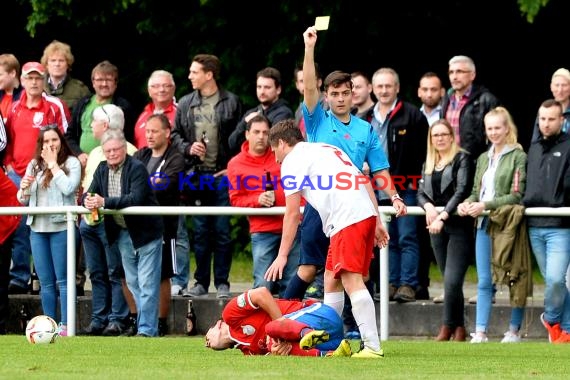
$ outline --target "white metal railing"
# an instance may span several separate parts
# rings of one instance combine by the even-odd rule
[[[117,210],[103,210],[103,214],[146,215],[283,215],[286,207],[257,208],[235,207],[223,207],[201,206],[197,207],[177,206],[138,206]],[[17,215],[38,214],[67,214],[67,284],[75,284],[76,270],[75,231],[75,215],[86,214],[90,211],[80,206],[64,206],[62,207],[0,207],[0,215]],[[388,247],[384,247],[380,252],[380,340],[387,340],[389,336],[389,297],[388,293],[389,277]],[[68,286],[67,310],[68,314],[68,336],[76,336],[76,286]],[[570,207],[552,208],[538,207],[536,208],[528,208],[524,211],[526,216],[570,216]],[[380,206],[379,211],[384,225],[387,230],[390,217],[396,213],[391,206]],[[408,215],[425,215],[424,211],[420,206],[407,207]]]

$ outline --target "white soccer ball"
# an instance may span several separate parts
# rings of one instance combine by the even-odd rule
[[[26,337],[29,343],[34,344],[49,344],[55,342],[55,338],[57,337],[57,329],[58,327],[56,321],[50,317],[46,315],[40,315],[31,319],[28,323],[26,327]]]

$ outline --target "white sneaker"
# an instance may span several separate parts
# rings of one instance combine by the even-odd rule
[[[171,296],[174,296],[181,295],[182,291],[182,287],[179,285],[171,285]]]
[[[470,342],[471,343],[487,343],[488,341],[488,340],[487,336],[483,333],[471,333],[470,335],[472,338]]]
[[[471,304],[476,304],[477,302],[477,294],[468,299],[468,303]],[[495,304],[496,302],[496,298],[494,294],[492,297],[492,304]]]
[[[501,341],[501,343],[519,343],[521,342],[521,338],[519,334],[511,331],[506,331],[508,332],[504,333],[504,337]]]
[[[444,302],[445,296],[443,292],[442,294],[438,296],[433,298],[433,303],[438,304],[440,304]]]

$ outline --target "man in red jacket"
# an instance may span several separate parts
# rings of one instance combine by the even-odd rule
[[[44,81],[47,70],[38,62],[28,62],[22,66],[21,81],[24,88],[18,101],[13,102],[7,115],[6,126],[7,139],[8,143],[4,160],[6,174],[18,188],[28,164],[33,157],[37,139],[41,128],[55,123],[63,133],[67,130],[70,115],[67,106],[59,99],[44,92]],[[31,249],[29,241],[29,227],[24,219],[15,234],[13,240],[13,245],[10,290],[11,294],[27,293],[31,274],[30,262],[31,256]]]
[[[9,314],[8,301],[9,272],[11,263],[11,238],[13,233],[20,223],[22,215],[0,215],[0,335],[6,334],[5,323]],[[0,207],[10,207],[21,206],[16,197],[16,195],[18,189],[14,184],[6,175],[3,170],[0,170],[0,194],[3,194],[0,198]]]
[[[280,181],[280,165],[276,162],[275,157],[268,144],[268,135],[270,127],[270,122],[264,115],[257,115],[247,123],[245,135],[246,139],[241,148],[241,152],[232,158],[228,164],[228,178],[230,182],[229,196],[231,205],[238,207],[252,207],[256,208],[278,206],[285,206],[285,198]],[[264,280],[264,274],[277,255],[281,240],[283,216],[277,215],[257,216],[253,215],[248,217],[250,228],[252,246],[254,287],[266,286],[273,293],[278,293],[281,297],[287,286],[289,280],[296,272],[299,255],[299,244],[295,243],[289,254],[289,259],[282,279],[276,282],[272,282]],[[273,191],[266,191],[267,179],[267,172],[269,172],[274,189]]]

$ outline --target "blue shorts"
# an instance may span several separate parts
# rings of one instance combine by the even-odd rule
[[[314,265],[320,268],[325,266],[330,240],[325,235],[322,228],[322,222],[317,210],[307,203],[304,209],[301,227],[300,241],[301,243],[299,265]]]
[[[326,330],[329,334],[329,340],[314,347],[322,351],[335,350],[339,345],[344,336],[343,323],[341,318],[334,309],[327,305],[318,302],[294,312],[284,315],[285,318],[301,322],[316,330]]]

